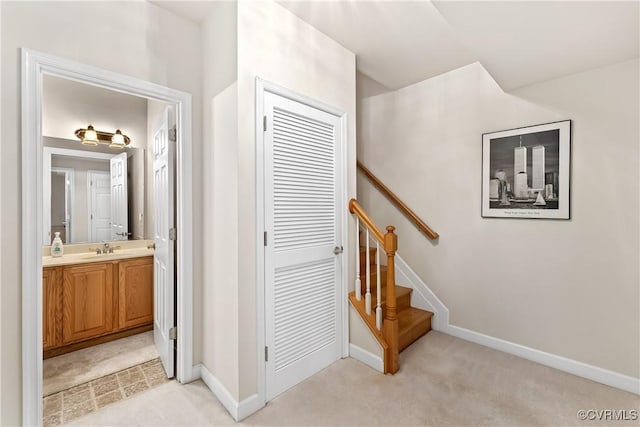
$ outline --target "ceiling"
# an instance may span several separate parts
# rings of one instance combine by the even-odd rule
[[[398,89],[474,62],[479,61],[503,88],[507,90],[639,57],[640,2],[634,1],[401,1],[293,1],[281,0],[279,4],[356,54],[358,70],[390,89]],[[195,22],[201,22],[211,9],[211,1],[169,1],[153,0],[155,4]]]

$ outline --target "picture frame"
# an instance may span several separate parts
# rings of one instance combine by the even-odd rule
[[[570,219],[570,188],[571,120],[555,122],[482,134],[482,217],[493,218]]]

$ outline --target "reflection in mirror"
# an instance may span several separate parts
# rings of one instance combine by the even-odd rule
[[[72,198],[74,181],[74,169],[61,167],[52,164],[51,171],[51,231],[50,235],[54,236],[56,232],[59,232],[61,238],[64,243],[69,243],[71,234],[71,211],[73,202]]]
[[[154,205],[153,184],[153,137],[156,124],[169,104],[63,78],[45,75],[43,79],[42,123],[43,167],[43,218],[42,244],[49,246],[56,230],[61,232],[64,243],[80,243],[135,239],[153,240],[153,209]],[[91,124],[96,132],[114,134],[118,129],[129,138],[130,144],[123,148],[111,148],[107,140],[97,138],[106,144],[86,145],[74,132],[79,129],[87,129]],[[118,169],[121,173],[120,181],[115,180]],[[118,161],[116,155],[124,156]]]
[[[45,220],[43,244],[48,245],[58,230],[64,243],[76,243],[136,239],[145,239],[144,184],[145,150],[140,148],[131,148],[117,153],[86,151],[78,149],[58,148],[59,139],[45,137],[43,183]]]

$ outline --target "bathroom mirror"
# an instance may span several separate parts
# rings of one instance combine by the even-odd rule
[[[44,74],[42,84],[42,125],[41,134],[43,150],[43,224],[42,239],[43,245],[49,246],[57,231],[65,243],[91,243],[105,241],[151,239],[153,227],[152,209],[153,203],[152,185],[153,157],[148,155],[152,150],[152,133],[154,124],[168,104],[67,79]],[[77,129],[87,129],[91,124],[98,133],[114,133],[120,129],[130,142],[126,148],[110,148],[109,144],[85,145],[76,133]],[[112,171],[121,171],[119,178],[110,176]]]
[[[58,138],[44,137],[43,168],[43,210],[44,214],[43,235],[43,245],[49,245],[57,231],[65,244],[122,240],[145,239],[145,150],[141,148],[129,148],[122,150],[98,150],[94,147],[89,151],[73,140],[66,141]],[[121,188],[116,187],[111,177],[117,175],[117,170],[122,171]]]

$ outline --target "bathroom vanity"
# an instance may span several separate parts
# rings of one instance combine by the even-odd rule
[[[129,248],[106,254],[78,253],[56,258],[43,255],[43,353],[45,358],[54,356],[153,329],[153,248]]]

